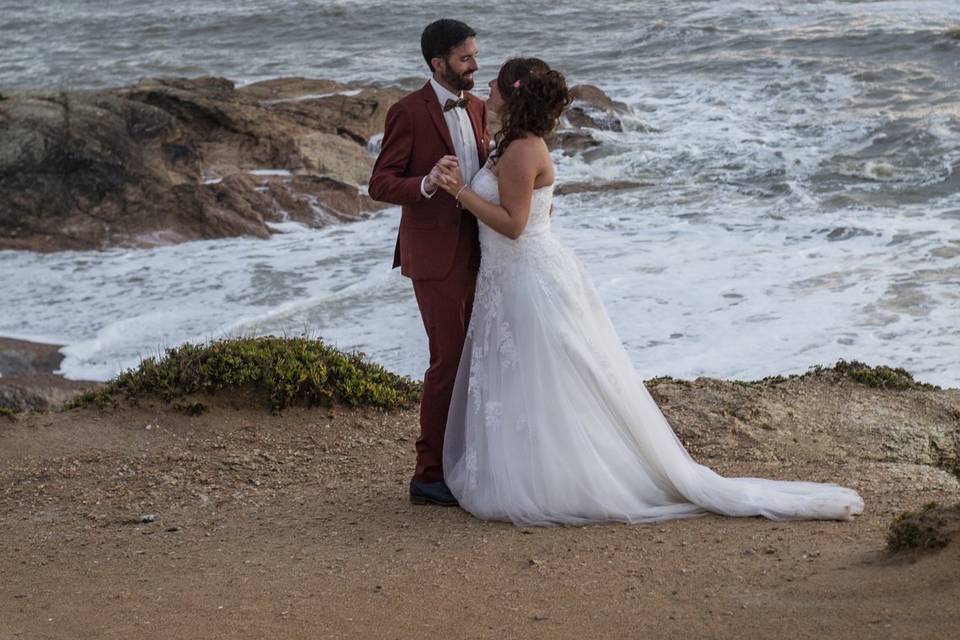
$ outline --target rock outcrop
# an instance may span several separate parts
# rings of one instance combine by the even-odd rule
[[[570,88],[572,103],[564,114],[559,129],[551,138],[551,148],[559,148],[567,156],[581,155],[588,161],[606,155],[607,151],[602,140],[596,136],[593,132],[624,132],[624,121],[632,112],[626,103],[615,101],[600,89],[592,85],[576,85]]]
[[[14,412],[34,410],[47,410],[65,403],[80,393],[102,387],[101,383],[90,381],[76,381],[66,380],[55,373],[63,359],[58,345],[43,344],[0,337],[0,412]]]
[[[960,480],[960,389],[940,389],[917,383],[888,387],[872,386],[858,371],[872,372],[841,361],[832,369],[816,369],[802,376],[778,377],[749,383],[702,378],[691,381],[663,378],[647,381],[647,386],[685,445],[696,453],[709,456],[724,455],[779,462],[798,457],[838,465],[850,459],[933,467]]]
[[[623,131],[622,116],[629,114],[629,108],[625,103],[614,101],[598,87],[591,85],[575,85],[570,90],[570,94],[573,101],[565,114],[567,120],[573,127],[615,131]]]
[[[130,87],[106,91],[6,95],[0,101],[0,248],[47,251],[164,244],[186,240],[241,235],[270,236],[270,221],[294,220],[313,226],[361,218],[380,207],[361,192],[375,158],[365,149],[370,137],[382,128],[386,110],[400,94],[399,90],[351,89],[335,83],[294,78],[255,84],[238,89],[228,79],[208,78],[187,79],[148,79]]]
[[[387,109],[405,93],[397,88],[354,87],[327,80],[283,77],[238,88],[229,80],[216,77],[145,79],[135,85],[112,90],[0,95],[0,248],[42,251],[101,249],[114,246],[146,247],[192,240],[246,235],[265,238],[274,232],[268,223],[291,220],[315,227],[359,219],[384,206],[366,197],[364,187],[375,160],[371,142],[383,129]],[[577,85],[571,89],[574,100],[550,145],[569,155],[582,154],[587,160],[604,155],[606,145],[593,135],[599,131],[620,132],[630,109],[591,85]]]

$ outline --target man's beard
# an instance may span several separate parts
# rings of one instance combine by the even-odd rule
[[[456,92],[461,91],[470,91],[474,86],[474,82],[473,78],[466,78],[463,76],[473,72],[466,72],[463,74],[458,74],[448,67],[446,71],[442,76],[443,81]]]

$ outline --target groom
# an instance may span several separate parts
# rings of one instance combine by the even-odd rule
[[[475,31],[460,21],[445,19],[428,24],[421,37],[421,50],[433,77],[420,89],[406,96],[388,110],[382,145],[369,182],[369,195],[376,200],[403,206],[393,266],[400,266],[402,274],[410,278],[429,342],[430,360],[424,378],[420,417],[421,433],[416,442],[417,461],[410,487],[410,500],[415,504],[457,505],[443,478],[442,451],[449,405],[470,317],[480,256],[477,221],[470,213],[458,207],[454,198],[438,187],[441,163],[443,157],[453,155],[467,184],[487,158],[489,139],[484,102],[466,92],[474,87],[473,73],[478,69]]]

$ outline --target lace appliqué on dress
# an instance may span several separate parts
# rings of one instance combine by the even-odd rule
[[[466,479],[468,488],[473,489],[477,487],[478,457],[476,450],[472,448],[467,451],[465,458]]]
[[[500,356],[501,369],[515,369],[518,364],[518,355],[516,345],[508,323],[505,321],[501,321],[499,327],[499,339],[498,352]]]

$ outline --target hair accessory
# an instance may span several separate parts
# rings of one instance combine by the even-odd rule
[[[519,79],[515,81],[512,86],[516,89],[516,88],[520,88],[521,84],[521,82]]]

